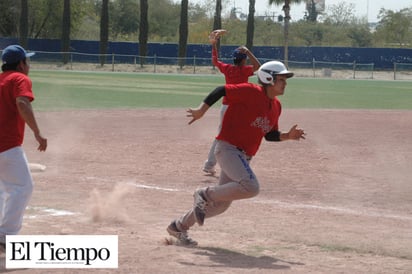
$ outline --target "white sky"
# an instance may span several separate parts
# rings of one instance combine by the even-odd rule
[[[377,22],[377,16],[381,8],[389,9],[394,11],[398,11],[403,8],[412,8],[412,0],[325,0],[326,10],[330,5],[335,5],[341,2],[352,3],[355,5],[356,15],[358,17],[368,16],[368,22]],[[274,5],[270,7],[268,4],[269,0],[256,0],[255,5],[256,15],[265,15],[266,12],[275,12],[276,16],[283,13],[281,9],[283,7]],[[248,10],[249,0],[221,0],[230,8],[234,6],[240,9],[243,13],[247,14]],[[297,4],[291,4],[291,12],[292,20],[298,20],[303,18],[305,10],[305,4],[295,5]],[[203,3],[209,0],[191,0],[192,3]]]

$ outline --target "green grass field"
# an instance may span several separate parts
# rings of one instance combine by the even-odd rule
[[[99,72],[45,71],[31,70],[30,75],[33,82],[33,88],[36,98],[34,104],[35,110],[46,111],[56,111],[68,109],[131,108],[182,108],[198,106],[205,96],[217,86],[225,83],[222,75],[186,75],[129,73]],[[355,80],[291,78],[288,82],[286,93],[280,99],[286,108],[326,108],[355,109],[412,109],[412,82],[402,81]],[[252,81],[256,81],[255,76]]]

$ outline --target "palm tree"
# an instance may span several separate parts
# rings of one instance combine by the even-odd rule
[[[21,0],[21,4],[20,23],[19,42],[22,47],[27,48],[28,46],[28,0]]]
[[[275,4],[276,5],[283,5],[282,9],[284,12],[284,62],[287,66],[288,60],[288,47],[289,27],[289,22],[291,18],[290,15],[290,4],[298,4],[303,2],[306,0],[269,0],[269,5]]]
[[[148,15],[148,11],[149,7],[148,4],[148,0],[140,0],[140,15],[139,36],[139,49],[140,61],[140,65],[142,68],[145,62],[145,58],[147,55],[148,34],[149,30]]]
[[[109,9],[108,4],[109,6],[109,0],[103,0],[102,3],[101,13],[100,24],[100,48],[99,50],[101,55],[100,56],[100,65],[102,66],[105,64],[106,56],[105,57],[107,50],[108,45],[109,27]]]
[[[179,46],[178,53],[179,61],[179,65],[182,70],[183,67],[185,62],[187,46],[188,32],[188,0],[182,0],[181,3],[180,26],[179,24]]]
[[[222,28],[222,21],[221,17],[222,9],[222,1],[220,0],[216,0],[215,12],[214,17],[213,26],[213,30],[220,29]],[[217,45],[218,50],[220,47],[220,39],[219,39]]]
[[[62,23],[62,34],[61,45],[61,49],[63,53],[63,64],[67,64],[69,60],[70,42],[70,33],[71,17],[70,0],[64,0],[63,16]]]
[[[220,0],[216,0],[215,12],[213,24],[213,30],[220,29],[222,28],[221,11],[222,13],[222,1]]]
[[[254,23],[255,5],[255,0],[249,0],[249,10],[247,24],[247,30],[246,47],[250,49],[252,49],[253,45],[254,31]]]

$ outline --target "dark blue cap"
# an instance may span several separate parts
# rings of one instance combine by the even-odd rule
[[[11,45],[7,47],[2,51],[2,60],[4,64],[10,64],[17,63],[25,59],[25,58],[33,56],[35,53],[33,52],[27,53],[21,46],[17,45]]]
[[[240,60],[248,58],[247,57],[247,55],[239,50],[240,49],[235,49],[233,53],[233,58],[236,59]]]

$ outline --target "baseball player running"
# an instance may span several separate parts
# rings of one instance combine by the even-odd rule
[[[31,102],[34,98],[31,81],[28,76],[30,66],[29,57],[35,53],[27,53],[20,45],[12,45],[5,48],[2,53],[2,74],[0,74],[0,189],[0,246],[5,249],[5,236],[18,234],[21,229],[24,211],[28,203],[32,193],[33,187],[33,182],[26,156],[21,146],[23,142],[25,123],[29,126],[39,144],[38,151],[45,151],[47,147],[47,139],[43,137],[38,126],[32,109]]]
[[[279,132],[278,122],[281,111],[281,104],[277,97],[284,94],[288,78],[292,77],[293,73],[287,69],[283,63],[276,61],[271,61],[262,65],[257,72],[259,84],[247,83],[234,85],[228,84],[218,87],[207,96],[199,107],[195,109],[187,109],[188,115],[191,119],[189,125],[201,118],[211,106],[223,96],[227,97],[228,107],[222,123],[222,129],[216,138],[217,140],[215,155],[221,168],[221,174],[218,185],[198,189],[194,193],[194,207],[179,218],[173,220],[167,228],[168,233],[177,239],[179,244],[186,245],[198,245],[195,241],[188,236],[188,230],[196,223],[203,225],[205,219],[221,214],[226,211],[234,200],[251,198],[257,195],[259,191],[259,183],[249,163],[258,150],[263,138],[269,141],[280,141],[305,139],[305,133],[295,125],[287,132]]]
[[[220,61],[218,59],[217,43],[220,38],[220,36],[226,32],[225,30],[215,30],[209,35],[212,46],[212,64],[218,68],[220,72],[224,74],[226,84],[236,84],[248,82],[248,78],[253,75],[255,71],[257,71],[261,64],[251,51],[244,46],[236,48],[233,53],[233,64],[227,64]],[[216,172],[215,167],[217,162],[214,153],[216,145],[216,138],[213,142],[208,154],[208,158],[204,164],[203,171],[209,175],[213,176]],[[226,97],[223,97],[220,112],[220,119],[218,129],[220,132],[223,117],[227,108],[227,101]],[[245,65],[248,57],[252,65]]]

